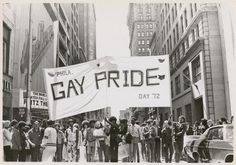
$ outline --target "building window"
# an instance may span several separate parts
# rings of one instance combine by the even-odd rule
[[[180,53],[178,48],[176,51],[176,65],[180,60]]]
[[[171,26],[170,15],[168,18],[168,24],[170,30]]]
[[[145,48],[142,48],[142,52],[145,52]]]
[[[182,108],[180,107],[176,109],[177,115],[177,121],[179,117],[180,116],[182,115]]]
[[[192,113],[191,104],[187,104],[189,105],[185,105],[185,112],[186,122],[189,122],[187,123],[192,124]]]
[[[166,31],[165,30],[165,25],[163,28],[163,29],[164,34],[163,32],[164,36],[163,34],[164,38],[165,40],[165,35]]]
[[[149,31],[147,31],[146,34],[147,38],[149,35]]]
[[[195,12],[197,12],[197,4],[195,2],[194,5]]]
[[[174,17],[175,19],[174,12],[174,8],[172,8],[172,22],[174,22]]]
[[[174,4],[175,8],[175,17],[177,17],[177,4],[176,3]]]
[[[190,78],[189,69],[187,66],[183,71],[183,78],[184,86],[184,90],[188,89],[190,86]]]
[[[182,45],[182,55],[185,56],[185,42],[183,42]]]
[[[199,25],[197,23],[196,28],[196,37],[199,37]]]
[[[191,33],[192,33],[192,43],[194,43],[196,39],[195,34],[195,30],[193,29]]]
[[[10,32],[11,32],[9,28],[7,27],[5,23],[3,23],[3,73],[8,74],[9,72],[9,57],[10,41]]]
[[[140,29],[140,25],[138,23],[137,25],[137,29]]]
[[[180,94],[181,90],[180,77],[180,75],[178,75],[175,79],[175,89],[176,95]]]
[[[141,45],[141,40],[138,40],[138,45]]]
[[[141,32],[141,36],[144,37],[145,33],[143,32]]]
[[[170,51],[169,39],[167,39],[167,53],[171,52]]]
[[[142,23],[141,25],[141,29],[144,29],[144,25]]]
[[[145,40],[142,40],[142,43],[140,44],[145,45]]]
[[[145,26],[146,29],[148,29],[149,25],[148,26],[148,22]]]
[[[185,43],[186,41],[186,49],[190,48],[189,47],[189,38],[187,36]]]
[[[153,34],[152,30],[151,32],[150,30],[150,36],[154,35]]]
[[[170,34],[170,40],[169,41],[170,47],[170,51],[172,51],[172,38]]]
[[[166,20],[166,34],[168,34],[168,28],[169,30],[168,24],[168,20]]]
[[[149,26],[150,30],[151,29],[153,28],[153,24],[150,23]]]
[[[181,16],[181,26],[182,34],[184,31],[183,20],[183,16]]]
[[[140,31],[139,33],[138,31],[137,36],[140,37],[141,33],[140,35]]]
[[[146,18],[147,20],[151,20],[151,16],[149,15],[147,15]]]
[[[192,65],[193,80],[194,83],[200,80],[201,79],[201,75],[200,62],[200,57],[199,56],[193,60]]]
[[[175,29],[173,29],[173,33],[174,45],[176,44],[176,38]]]
[[[141,53],[141,48],[138,48],[138,52]]]
[[[187,14],[187,10],[185,9],[184,13],[185,25],[185,29],[188,25]]]
[[[179,38],[179,34],[178,23],[176,25],[176,39],[178,43]]]
[[[150,40],[147,40],[146,43],[148,46],[150,44]]]
[[[190,7],[191,19],[193,16],[193,8],[192,3],[190,3]]]

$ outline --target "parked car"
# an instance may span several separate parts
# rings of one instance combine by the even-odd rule
[[[184,152],[187,158],[188,163],[189,162],[208,162],[212,163],[229,162],[233,162],[233,125],[219,125],[208,128],[199,138],[197,138],[187,142],[184,147]]]

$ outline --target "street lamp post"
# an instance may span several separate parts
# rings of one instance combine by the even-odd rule
[[[28,61],[27,78],[27,102],[26,107],[27,105],[26,121],[28,123],[30,123],[31,119],[31,110],[30,112],[31,108],[31,66],[32,50],[32,26],[31,28],[32,20],[32,16],[31,12],[32,8],[32,4],[30,4],[29,11],[29,37],[28,35],[29,39],[29,48]]]

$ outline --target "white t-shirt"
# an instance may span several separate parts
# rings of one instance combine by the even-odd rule
[[[57,133],[56,129],[51,127],[47,127],[45,130],[44,135],[42,142],[43,145],[52,144],[56,144],[57,138]]]
[[[93,134],[95,137],[98,136],[104,136],[104,132],[102,128],[98,128],[100,129],[94,129]],[[99,140],[104,140],[104,138],[99,138]]]

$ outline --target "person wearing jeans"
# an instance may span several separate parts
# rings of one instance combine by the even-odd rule
[[[129,145],[130,161],[133,162],[137,162],[137,156],[139,151],[138,144],[140,140],[141,134],[141,129],[139,125],[135,123],[135,118],[132,118],[131,121],[131,125],[129,125],[128,129],[127,134],[131,134],[132,138],[131,143]]]

